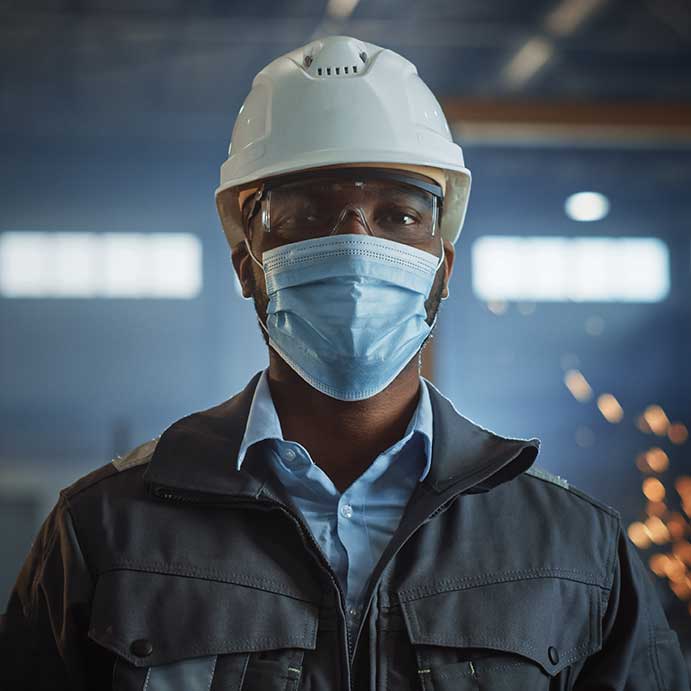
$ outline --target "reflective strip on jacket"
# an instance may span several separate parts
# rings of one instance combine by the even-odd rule
[[[434,425],[431,472],[414,492],[398,528],[369,580],[367,605],[357,637],[348,636],[341,587],[291,500],[264,476],[260,446],[251,448],[241,472],[233,468],[258,373],[242,392],[222,404],[178,420],[160,436],[64,488],[55,507],[44,522],[19,575],[0,627],[0,688],[9,690],[226,691],[448,691],[688,691],[689,682],[677,635],[670,629],[652,580],[622,527],[619,512],[535,466],[540,440],[504,438],[466,419],[430,386]]]

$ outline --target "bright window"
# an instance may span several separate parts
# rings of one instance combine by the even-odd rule
[[[67,298],[194,298],[202,291],[202,256],[201,243],[196,235],[185,233],[106,233],[72,232],[2,232],[0,236],[0,295],[6,297]]]
[[[475,241],[472,248],[473,290],[481,300],[548,301],[653,302],[662,301],[670,293],[669,252],[666,244],[657,238],[566,237],[485,236]]]

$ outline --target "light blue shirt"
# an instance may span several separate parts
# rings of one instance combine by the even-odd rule
[[[258,382],[251,405],[244,435],[237,458],[237,469],[241,468],[247,449],[253,444],[263,441],[271,452],[272,470],[292,497],[339,580],[345,594],[348,620],[352,635],[362,614],[364,587],[378,560],[399,524],[403,511],[417,483],[425,479],[431,465],[432,431],[432,410],[426,382],[421,378],[420,394],[417,407],[402,438],[378,456],[368,468],[341,494],[323,470],[313,462],[307,450],[297,442],[285,440],[268,384],[268,371],[264,369]]]

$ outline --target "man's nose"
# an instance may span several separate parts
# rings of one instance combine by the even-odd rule
[[[366,217],[360,208],[348,206],[342,211],[336,224],[333,230],[333,234],[362,234],[367,235],[371,234],[369,230],[369,225]]]

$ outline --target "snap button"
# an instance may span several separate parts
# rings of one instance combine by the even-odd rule
[[[153,651],[153,646],[151,642],[147,639],[137,639],[131,643],[130,650],[135,656],[140,657],[146,657],[150,655]]]
[[[548,649],[548,655],[549,659],[552,663],[556,665],[559,661],[559,654],[557,650],[554,646],[550,646]]]

